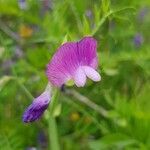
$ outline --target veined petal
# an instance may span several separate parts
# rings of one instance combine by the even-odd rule
[[[25,123],[32,122],[39,119],[47,108],[49,104],[51,97],[50,92],[46,90],[46,91],[43,92],[39,97],[35,98],[31,105],[26,109],[23,115],[23,120]]]
[[[78,58],[81,66],[90,66],[95,69],[97,68],[98,64],[97,51],[96,53],[97,49],[97,42],[94,38],[90,37],[86,37],[84,38],[78,42]]]
[[[83,87],[85,85],[86,81],[86,76],[82,68],[83,67],[79,67],[75,73],[74,77],[74,81],[78,88],[79,87]]]
[[[88,78],[89,78],[96,82],[101,80],[101,77],[99,73],[91,67],[87,66],[82,66],[82,68],[84,71],[84,72]]]
[[[52,84],[59,87],[63,85],[64,83],[70,79],[71,79],[72,75],[76,70],[76,69],[78,66],[78,59],[76,53],[77,46],[76,42],[70,42],[66,43],[61,46],[60,47],[54,55],[51,61],[47,66],[47,70],[46,73],[49,80]]]

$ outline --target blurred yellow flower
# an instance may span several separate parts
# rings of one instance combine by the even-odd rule
[[[25,38],[31,37],[33,33],[33,29],[30,27],[25,25],[21,25],[19,29],[19,33],[20,37]]]
[[[80,114],[77,112],[73,112],[72,114],[71,112],[70,119],[71,121],[75,121],[74,122],[79,120],[80,118]]]

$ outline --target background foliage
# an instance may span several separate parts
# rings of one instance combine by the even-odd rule
[[[99,70],[102,77],[102,81],[98,83],[88,82],[85,88],[68,87],[66,88],[76,90],[77,94],[85,97],[96,104],[107,112],[107,116],[99,112],[80,102],[77,97],[68,95],[62,92],[59,99],[61,106],[61,110],[57,109],[57,119],[59,138],[59,142],[62,149],[69,150],[142,150],[150,150],[150,85],[149,81],[150,69],[150,39],[149,35],[150,23],[150,4],[149,0],[138,1],[136,0],[124,0],[120,1],[116,0],[53,0],[0,0],[0,149],[5,150],[18,150],[27,149],[32,147],[43,150],[48,148],[48,125],[44,118],[37,122],[32,124],[24,124],[21,119],[23,111],[30,103],[28,92],[35,96],[39,95],[44,89],[47,83],[47,79],[45,75],[46,65],[49,61],[59,45],[65,40],[72,41],[81,39],[84,35],[92,35],[98,40]]]

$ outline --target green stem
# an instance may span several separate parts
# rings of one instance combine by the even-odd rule
[[[92,36],[94,36],[96,34],[100,27],[101,27],[108,17],[115,13],[117,13],[123,11],[127,9],[131,9],[136,10],[132,7],[126,7],[124,8],[123,8],[115,10],[111,10],[104,15],[102,19],[101,18],[99,22],[98,23],[98,24],[94,30],[93,29]]]
[[[54,89],[54,93],[52,97],[49,111],[48,124],[48,126],[49,130],[48,128],[49,134],[48,132],[49,138],[49,142],[50,140],[49,145],[50,143],[49,148],[51,150],[60,150],[60,147],[58,137],[57,124],[55,116],[53,115],[56,107],[58,103],[58,89]]]
[[[49,142],[50,140],[49,144],[50,142],[49,149],[52,150],[60,150],[58,139],[58,135],[57,128],[56,118],[50,115],[49,118],[48,125],[49,126],[48,129],[49,134],[48,132],[49,138]]]

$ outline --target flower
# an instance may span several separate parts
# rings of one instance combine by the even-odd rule
[[[25,150],[37,150],[37,148],[35,147],[29,147]]]
[[[143,43],[144,39],[143,41],[143,36],[140,34],[136,34],[134,37],[134,43],[135,47],[140,47]]]
[[[137,18],[139,22],[139,23],[143,23],[149,11],[148,7],[143,7],[138,10]]]
[[[46,135],[44,131],[40,131],[37,137],[38,142],[38,146],[39,145],[41,149],[46,149],[48,146],[48,140]]]
[[[79,120],[81,116],[80,115],[78,112],[73,112],[72,114],[71,112],[70,119],[71,121],[75,122]]]
[[[27,108],[23,115],[23,121],[27,123],[35,121],[39,119],[48,107],[51,97],[51,87],[50,82],[53,86],[60,87],[64,86],[65,83],[71,80],[73,80],[78,87],[82,87],[85,85],[87,77],[93,80],[94,81],[98,81],[102,80],[100,75],[96,70],[98,63],[97,52],[96,54],[97,43],[95,39],[91,37],[86,37],[84,38],[78,42],[68,42],[59,47],[57,52],[54,55],[51,61],[47,66],[47,70],[46,73],[48,77],[50,83],[49,83],[46,89],[39,97],[35,98],[31,105]]]
[[[70,80],[73,80],[75,83],[77,87],[82,87],[85,85],[87,77],[93,80],[94,81],[99,81],[101,80],[101,76],[100,75],[96,70],[96,69],[98,65],[98,61],[96,49],[97,47],[97,43],[95,39],[91,37],[84,37],[83,39],[77,42],[68,42],[60,46],[57,51],[54,55],[50,63],[47,65],[47,69],[46,73],[49,80],[53,85],[57,87],[61,87],[64,84]]]
[[[31,105],[26,109],[23,115],[23,120],[25,123],[32,122],[37,120],[41,117],[44,112],[48,107],[51,97],[51,92],[50,94],[49,85],[46,89],[39,97],[35,98]]]
[[[28,6],[27,5],[27,1],[25,0],[18,0],[18,4],[20,9],[22,10],[26,10]]]
[[[25,25],[21,25],[19,29],[19,33],[20,37],[24,38],[28,38],[32,36],[33,32],[33,29],[30,27]]]

